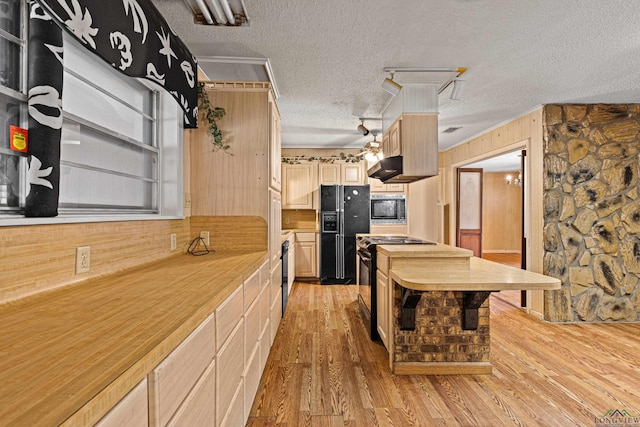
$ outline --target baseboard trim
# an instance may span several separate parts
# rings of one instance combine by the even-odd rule
[[[510,254],[521,254],[521,251],[515,250],[487,250],[483,249],[482,252],[485,253],[491,253]]]
[[[489,362],[395,362],[393,368],[393,373],[397,375],[481,375],[492,374],[492,364]]]

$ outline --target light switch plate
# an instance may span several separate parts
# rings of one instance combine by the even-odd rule
[[[200,236],[203,240],[205,244],[205,245],[209,246],[210,244],[210,235],[209,231],[201,231],[200,234]]]

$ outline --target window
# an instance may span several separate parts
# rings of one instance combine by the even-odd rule
[[[24,191],[22,178],[26,173],[26,159],[9,148],[10,129],[11,125],[26,128],[27,123],[26,70],[25,64],[26,52],[26,27],[25,4],[20,0],[10,0],[0,3],[0,124],[2,128],[0,135],[0,214],[10,212],[18,212],[24,204]]]
[[[61,145],[59,215],[74,215],[120,215],[182,216],[182,110],[169,94],[152,83],[125,76],[88,51],[73,38],[64,33],[64,55],[63,122]],[[0,11],[0,70],[2,81],[0,96],[0,117],[5,131],[0,142],[0,209],[0,213],[20,213],[26,196],[26,158],[9,149],[9,125],[27,128],[25,69],[26,33],[23,15],[28,6],[20,0],[9,1],[10,9]]]

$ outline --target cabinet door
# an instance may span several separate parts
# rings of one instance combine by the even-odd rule
[[[341,181],[342,185],[362,185],[365,181],[364,163],[340,163],[341,173]]]
[[[389,319],[389,290],[388,277],[378,269],[377,272],[376,294],[377,314],[377,330],[385,347],[389,348],[388,345]]]
[[[317,254],[316,233],[296,233],[296,274],[295,272],[296,277],[318,277],[317,268]]]
[[[147,380],[145,378],[108,413],[96,424],[96,427],[148,427],[148,401]]]
[[[390,151],[389,156],[397,156],[402,154],[401,135],[401,128],[402,120],[398,119],[389,129],[389,143]]]
[[[270,160],[271,187],[277,191],[281,191],[281,139],[280,116],[276,104],[269,96],[269,101],[270,119],[270,123],[269,146]]]
[[[341,185],[341,171],[340,164],[336,163],[320,163],[318,169],[319,185]]]
[[[282,168],[283,204],[284,209],[314,209],[314,193],[317,189],[317,165],[313,163],[299,164],[292,165],[288,164],[284,164]]]
[[[281,194],[273,190],[270,190],[270,204],[269,227],[269,241],[270,263],[270,268],[272,268],[279,262],[281,254],[281,247],[282,209]]]
[[[149,374],[149,385],[150,425],[157,426],[165,426],[194,386],[202,374],[211,363],[215,354],[215,340],[216,322],[215,316],[211,315]]]
[[[195,426],[215,426],[215,405],[212,403],[215,402],[215,360],[207,369],[184,402],[169,423],[168,427]]]

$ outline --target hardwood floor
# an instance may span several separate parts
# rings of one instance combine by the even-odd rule
[[[357,311],[355,286],[325,285],[297,282],[293,286],[286,313],[276,337],[247,426],[447,426],[594,426],[595,419],[611,409],[627,410],[631,415],[640,416],[640,324],[548,324],[527,316],[523,311],[495,297],[491,297],[492,362],[494,367],[492,375],[462,376],[396,376],[389,373],[386,350],[381,343],[369,341]]]
[[[483,253],[481,258],[517,268],[521,268],[521,254],[517,253]],[[501,291],[493,295],[517,307],[521,307],[521,291],[513,290],[508,290],[504,291]]]

